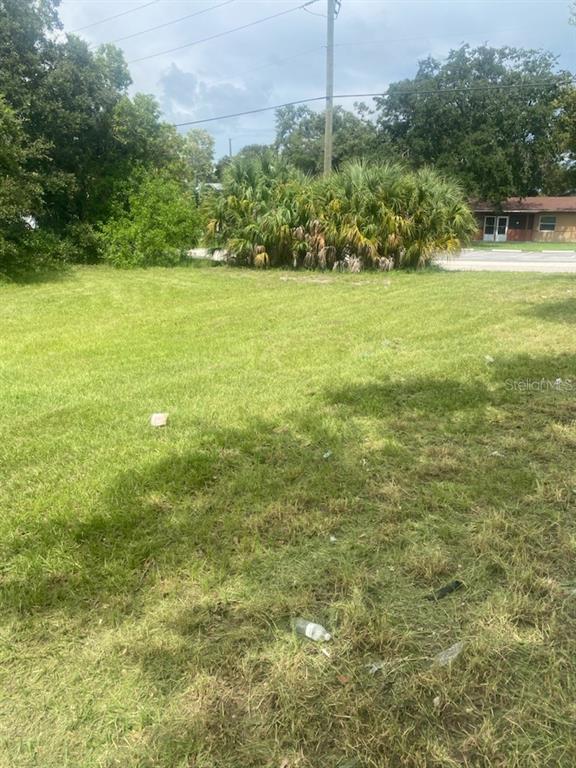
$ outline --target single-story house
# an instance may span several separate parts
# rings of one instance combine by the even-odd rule
[[[576,196],[536,196],[520,198],[508,198],[498,208],[493,204],[474,201],[471,205],[478,222],[478,233],[476,239],[489,242],[524,241],[551,242],[576,242]]]

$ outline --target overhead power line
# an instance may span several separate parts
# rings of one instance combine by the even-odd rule
[[[265,63],[260,65],[233,75],[234,78],[241,77],[259,71],[273,67],[280,66],[287,62],[298,58],[325,50],[325,46],[316,46],[316,47],[304,50],[283,58],[277,60],[273,62]],[[228,82],[229,78],[226,80],[222,80],[219,82]]]
[[[544,81],[522,84],[489,84],[482,86],[475,86],[455,88],[449,88],[438,90],[421,91],[416,90],[394,91],[394,95],[411,95],[415,96],[430,95],[445,95],[457,93],[483,92],[502,89],[516,89],[542,87],[551,87],[569,84],[575,82],[576,76],[562,81]],[[184,127],[222,120],[251,115],[279,109],[285,107],[324,101],[326,96],[318,96],[250,110],[175,124],[175,127]],[[390,95],[388,90],[377,92],[365,93],[343,94],[334,95],[333,99],[364,98],[384,97]]]
[[[192,18],[235,2],[235,0],[224,0],[226,1],[208,7],[201,10],[155,26],[136,32],[124,36],[111,41],[113,44],[128,40],[147,33],[161,29]]]
[[[149,1],[136,7],[108,17],[99,20],[75,29],[70,32],[74,34],[104,23],[108,21],[114,20],[119,18],[146,8],[158,3],[159,0],[149,0]]]
[[[260,113],[268,111],[272,111],[283,107],[292,106],[321,101],[325,101],[325,96],[319,96],[305,99],[297,100],[276,105],[248,110],[236,113],[219,116],[174,124],[177,127],[182,127],[238,117]],[[341,96],[337,98],[345,98],[345,96]]]
[[[322,18],[326,18],[326,14],[318,13],[311,11],[307,8],[303,8],[303,10],[307,13],[311,15],[317,16]]]
[[[327,49],[325,44],[298,52],[286,57],[262,64],[240,72],[235,72],[230,76],[226,78],[220,76],[218,82],[226,82],[259,71],[275,67],[280,66],[286,62],[314,53],[318,53]],[[430,36],[416,36],[397,38],[386,41],[381,40],[373,41],[353,41],[341,43],[335,43],[333,48],[348,47],[354,47],[386,44],[388,46],[419,40],[430,40]],[[450,37],[460,38],[466,35],[466,33],[453,33]],[[326,14],[313,14],[319,15],[326,19]]]
[[[217,33],[183,45],[151,54],[128,61],[129,64],[136,63],[170,53],[176,52],[187,48],[219,38],[266,22],[303,9],[319,1],[317,0],[308,0],[307,2],[298,6],[267,16],[237,27]]]

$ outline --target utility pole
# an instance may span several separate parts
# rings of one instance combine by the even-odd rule
[[[232,138],[230,138],[228,139],[229,145],[229,157],[232,158]]]
[[[334,70],[334,26],[336,11],[335,0],[327,0],[327,33],[326,56],[326,94],[325,117],[324,158],[324,176],[330,175],[332,168],[333,143],[332,139],[333,119]]]

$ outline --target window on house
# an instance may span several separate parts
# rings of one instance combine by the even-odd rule
[[[551,232],[555,231],[556,225],[556,215],[542,215],[540,218],[539,231],[544,232]]]

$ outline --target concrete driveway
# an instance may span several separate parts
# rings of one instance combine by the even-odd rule
[[[437,260],[438,264],[447,270],[478,271],[503,271],[546,272],[553,273],[562,272],[576,273],[576,251],[547,251],[539,252],[496,249],[492,250],[484,249],[464,249],[459,256],[447,258],[442,257]]]

